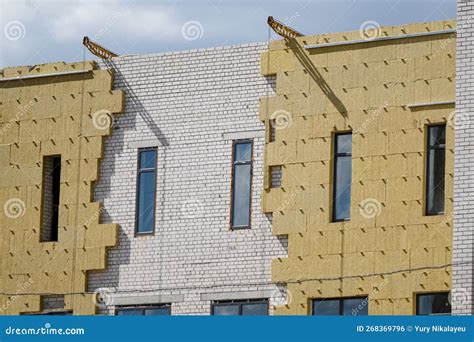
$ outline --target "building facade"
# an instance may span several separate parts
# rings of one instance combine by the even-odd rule
[[[472,46],[472,41],[474,34],[473,22],[472,17],[474,13],[474,2],[459,0],[457,18],[457,53],[456,76],[456,117],[455,152],[454,193],[455,197],[454,206],[453,255],[453,295],[460,299],[453,307],[453,314],[473,315],[473,302],[472,304],[474,285],[473,270],[474,232],[473,228],[474,216],[474,205],[472,201],[472,193],[474,186],[472,175],[474,164],[471,148],[473,141],[472,125],[474,121],[472,116],[474,89],[471,82],[473,70],[471,61],[474,55],[474,50]]]
[[[164,315],[259,314],[303,315],[338,314],[446,314],[460,303],[450,300],[454,187],[454,126],[456,41],[454,20],[381,28],[376,32],[345,32],[264,43],[148,55],[125,55],[98,63],[87,62],[4,69],[0,83],[0,153],[2,173],[0,177],[2,263],[0,267],[0,314],[159,314]],[[462,287],[470,273],[454,266],[453,287]],[[459,239],[454,232],[455,250],[470,242],[462,235]]]
[[[357,32],[300,37],[289,42],[273,42],[262,56],[262,75],[276,77],[276,95],[261,99],[260,117],[267,127],[265,174],[267,180],[263,194],[263,207],[265,212],[273,215],[273,233],[288,237],[288,258],[274,259],[272,266],[273,282],[286,283],[292,300],[288,305],[277,308],[276,313],[296,315],[343,314],[403,315],[445,313],[450,312],[449,296],[451,278],[454,142],[453,118],[455,93],[455,21],[448,21],[382,28],[370,37]]]
[[[0,268],[0,314],[27,314],[49,309],[73,314],[92,314],[96,312],[94,296],[87,291],[87,281],[88,271],[106,268],[106,249],[116,244],[119,226],[115,223],[103,224],[100,219],[101,204],[92,200],[93,186],[98,176],[99,162],[102,157],[104,137],[111,133],[110,127],[97,125],[107,111],[105,119],[123,111],[123,91],[113,89],[113,74],[107,70],[98,70],[94,62],[69,63],[57,63],[28,67],[4,68],[0,79],[1,117],[0,134],[0,193],[2,205],[0,220],[1,263]]]
[[[286,256],[286,239],[273,236],[271,230],[271,218],[266,216],[261,209],[261,190],[263,186],[263,152],[265,130],[258,118],[259,97],[274,93],[275,80],[259,75],[260,53],[267,49],[265,44],[246,45],[150,55],[124,56],[103,64],[103,68],[115,70],[115,88],[125,92],[125,110],[114,122],[114,133],[105,143],[105,153],[95,191],[95,200],[104,203],[103,222],[120,222],[119,244],[110,250],[107,270],[90,273],[88,290],[105,293],[108,312],[140,305],[169,306],[172,314],[210,315],[216,303],[224,307],[225,302],[262,301],[270,310],[285,292],[271,282],[271,259]],[[140,150],[156,150],[156,197],[154,229],[141,233],[137,231],[138,161]],[[248,221],[232,222],[233,192],[243,191],[236,182],[242,176],[233,164],[237,156],[239,146],[248,146],[250,177],[250,216]]]

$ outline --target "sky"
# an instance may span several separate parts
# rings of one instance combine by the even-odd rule
[[[142,54],[230,45],[264,41],[269,40],[269,30],[265,20],[271,15],[306,35],[353,30],[372,25],[385,26],[427,21],[456,19],[456,0],[154,0],[0,0],[0,67],[26,65],[34,65],[59,61],[70,62],[97,59],[82,46],[82,39],[86,35],[117,54]]]

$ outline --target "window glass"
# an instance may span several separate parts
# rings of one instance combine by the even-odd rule
[[[343,133],[341,134],[337,134],[336,137],[336,153],[341,154],[351,154],[352,152],[352,134],[348,133]]]
[[[451,306],[449,302],[449,295],[446,291],[445,293],[423,294],[417,295],[417,315],[423,315],[446,314],[451,314]]]
[[[232,180],[232,197],[231,218],[232,228],[246,228],[250,226],[251,191],[252,163],[252,142],[238,142],[234,144],[234,154]]]
[[[250,161],[251,159],[251,147],[252,147],[250,142],[246,143],[236,143],[235,146],[235,161]]]
[[[245,164],[247,165],[236,165],[234,173],[234,199],[233,203],[234,207],[233,214],[233,227],[245,226],[249,226],[250,212],[250,189],[251,165]]]
[[[350,208],[351,186],[351,166],[352,162],[351,157],[337,157],[335,161],[335,173],[334,196],[334,220],[337,221],[345,220],[350,218]]]
[[[145,150],[139,152],[139,163],[137,187],[138,192],[137,197],[136,229],[138,233],[150,233],[154,231],[155,221],[156,182],[156,150]]]
[[[239,315],[239,305],[215,305],[213,309],[213,314],[219,316],[226,315],[224,316],[231,315]]]
[[[323,316],[330,315],[350,315],[355,316],[364,315],[368,315],[368,297],[357,297],[355,298],[348,298],[326,299],[313,300],[313,307],[312,309],[313,315],[319,315]]]
[[[428,142],[426,168],[426,215],[438,215],[444,213],[445,199],[445,125],[440,125],[436,126],[428,126]]]
[[[121,316],[141,316],[145,315],[149,316],[158,315],[171,315],[171,309],[170,305],[165,305],[155,306],[149,305],[151,306],[139,306],[119,307],[116,311],[116,315]]]
[[[314,300],[313,303],[313,315],[319,315],[323,316],[328,315],[339,315],[340,311],[339,304],[340,306],[340,301],[338,300],[326,299],[328,300]]]
[[[243,304],[242,307],[242,315],[246,316],[263,315],[267,315],[268,313],[268,307],[267,303],[253,303],[249,304]]]
[[[155,168],[156,164],[156,151],[152,150],[147,150],[149,151],[142,151],[140,154],[140,169],[149,168]]]
[[[343,300],[343,315],[351,315],[355,316],[362,315],[368,315],[368,302],[367,298],[349,298]]]

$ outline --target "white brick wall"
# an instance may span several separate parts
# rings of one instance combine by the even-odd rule
[[[474,226],[474,132],[474,83],[472,79],[474,72],[474,66],[473,62],[474,56],[474,1],[458,1],[457,26],[456,104],[456,121],[465,124],[456,125],[455,136],[455,174],[454,199],[453,260],[453,298],[457,298],[452,303],[452,313],[461,315],[473,314],[473,290]]]
[[[263,290],[267,294],[275,290],[276,286],[271,284],[271,258],[286,256],[287,240],[272,236],[270,219],[262,214],[260,197],[263,186],[263,135],[250,132],[265,129],[258,118],[258,97],[274,94],[275,80],[261,77],[259,70],[260,52],[266,49],[266,44],[250,44],[237,46],[148,55],[125,56],[114,59],[115,87],[126,91],[126,111],[116,117],[113,135],[106,140],[105,155],[100,168],[100,179],[96,185],[95,200],[104,202],[103,222],[115,222],[121,224],[119,246],[109,251],[107,270],[89,274],[89,291],[110,287],[114,292],[111,297],[139,295],[182,295],[183,301],[172,304],[172,314],[210,314],[210,300],[201,300],[201,294]],[[259,136],[254,139],[254,173],[252,195],[252,229],[232,232],[229,228],[232,140],[225,140],[222,134],[243,131]],[[156,225],[155,236],[134,237],[137,154],[137,146],[151,140],[159,140],[158,153]]]

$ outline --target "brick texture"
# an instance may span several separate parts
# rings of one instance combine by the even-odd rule
[[[474,308],[472,304],[473,284],[473,267],[472,263],[474,255],[474,203],[472,195],[474,191],[474,159],[472,155],[472,146],[474,142],[474,133],[472,129],[474,122],[473,112],[474,108],[474,85],[472,81],[474,70],[472,63],[474,56],[473,42],[474,38],[474,1],[458,1],[457,26],[457,52],[456,75],[456,119],[457,125],[455,133],[455,143],[454,214],[453,245],[453,299],[452,308],[453,314],[464,315],[472,315]]]
[[[271,283],[271,259],[286,256],[286,238],[271,236],[271,217],[262,213],[260,196],[263,185],[263,125],[258,118],[258,97],[274,95],[275,78],[263,78],[259,72],[260,53],[266,49],[266,44],[247,45],[148,55],[122,56],[101,67],[115,69],[115,88],[124,90],[126,97],[125,112],[115,120],[113,134],[106,142],[104,158],[100,168],[100,180],[95,187],[95,199],[104,203],[103,222],[117,222],[121,225],[118,246],[110,250],[107,270],[90,274],[89,291],[97,291],[107,288],[112,297],[134,296],[183,295],[183,301],[172,303],[172,314],[194,314],[205,315],[210,313],[210,300],[201,300],[201,295],[226,292],[261,291],[278,293],[277,286]],[[232,231],[229,226],[231,187],[232,140],[226,140],[223,134],[243,132],[254,136],[251,229]],[[156,225],[154,236],[134,236],[137,156],[137,146],[158,146]],[[114,306],[110,304],[103,312],[112,313]],[[274,298],[269,305],[272,311]]]

